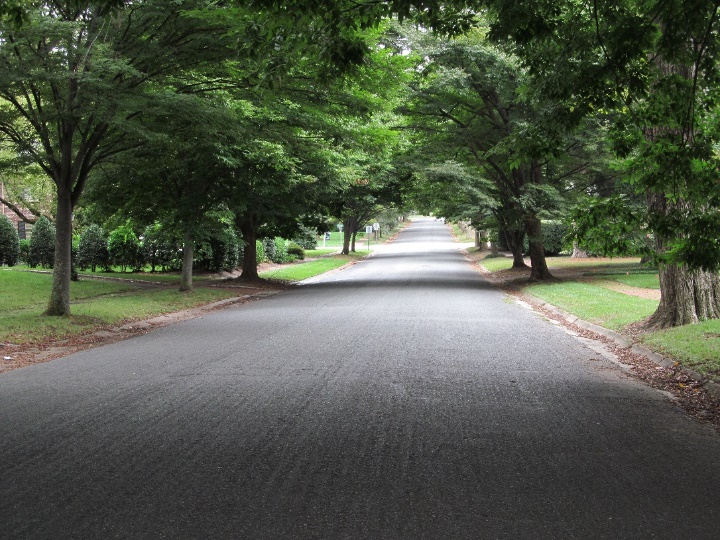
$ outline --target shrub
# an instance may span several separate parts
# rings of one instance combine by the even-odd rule
[[[318,241],[317,240],[317,230],[309,227],[301,226],[300,231],[292,240],[295,244],[299,246],[305,250],[312,250],[317,248]]]
[[[20,248],[18,235],[13,224],[7,216],[0,214],[0,265],[5,264],[9,266],[14,266],[17,262],[19,255]]]
[[[239,239],[233,227],[227,226],[214,233],[209,242],[212,249],[212,258],[209,270],[214,271],[218,271],[222,270],[231,271],[239,265],[240,261]]]
[[[264,260],[270,261],[274,262],[276,257],[275,253],[276,249],[275,242],[273,238],[263,238],[262,241],[264,257]]]
[[[267,261],[267,257],[264,250],[264,244],[260,241],[256,241],[256,260],[257,264],[260,264]]]
[[[542,238],[545,254],[547,256],[555,256],[566,250],[567,246],[565,240],[567,227],[564,223],[552,221],[542,221]],[[526,254],[529,250],[529,240],[526,235],[524,240],[523,249]]]
[[[303,260],[305,259],[305,250],[302,246],[295,242],[289,242],[287,249],[288,254],[298,259]]]
[[[19,241],[19,262],[29,265],[29,255],[30,239],[23,239]]]
[[[279,237],[275,237],[273,241],[274,247],[274,254],[271,258],[272,262],[279,264],[290,262],[290,258],[288,254],[287,247],[288,242],[284,239]]]
[[[559,254],[567,248],[564,238],[566,237],[567,228],[565,224],[561,222],[551,221],[542,221],[542,227],[543,239],[546,255],[550,256],[554,256]]]
[[[42,216],[38,220],[34,225],[29,245],[28,265],[33,268],[40,266],[44,268],[52,268],[54,264],[55,242],[55,227],[46,217]]]
[[[86,228],[81,234],[77,250],[77,263],[80,269],[84,271],[89,267],[94,273],[98,266],[107,267],[109,262],[108,246],[105,232],[100,226],[93,224]]]
[[[181,257],[180,255],[182,246],[175,236],[163,228],[159,222],[154,224],[147,226],[142,235],[141,252],[143,261],[151,266],[151,272],[155,271],[156,267],[160,267],[161,270],[180,269],[181,265]]]
[[[142,265],[141,260],[140,243],[137,236],[128,222],[126,224],[118,227],[110,233],[108,241],[108,248],[110,264],[120,266],[123,273],[128,268],[134,269]]]

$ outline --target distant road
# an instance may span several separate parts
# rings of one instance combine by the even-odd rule
[[[422,218],[374,256],[350,268],[254,303],[236,306],[134,338],[0,376],[0,538],[404,539],[720,539],[720,437],[713,429],[695,422],[658,392],[626,378],[617,369],[557,327],[507,299],[470,268],[442,223]]]

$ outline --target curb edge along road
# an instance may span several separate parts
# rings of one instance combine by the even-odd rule
[[[560,317],[567,322],[610,339],[623,348],[629,348],[631,352],[644,356],[653,362],[663,367],[676,367],[686,375],[697,381],[713,397],[720,398],[720,384],[711,381],[697,372],[685,367],[677,366],[677,362],[632,341],[626,337],[614,331],[583,320],[572,314],[523,291],[520,295],[526,297],[539,306]],[[521,298],[516,297],[515,302],[522,302]],[[534,307],[529,304],[530,309]]]

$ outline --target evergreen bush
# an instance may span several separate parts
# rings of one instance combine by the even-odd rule
[[[555,221],[543,221],[542,225],[543,241],[545,249],[545,254],[549,256],[555,256],[568,249],[568,247],[564,241],[567,231],[567,227],[564,223]]]
[[[300,226],[300,232],[291,240],[305,250],[312,250],[317,248],[318,241],[317,240],[317,230],[309,227]]]
[[[46,217],[42,216],[38,220],[34,225],[29,245],[28,265],[33,268],[40,266],[44,268],[52,268],[54,264],[55,242],[55,227]]]
[[[276,251],[275,240],[272,238],[263,238],[262,241],[263,246],[264,260],[275,262],[276,255],[275,252]]]
[[[264,249],[264,243],[258,240],[256,242],[256,264],[260,264],[266,261],[266,257]]]
[[[110,264],[120,266],[123,272],[129,268],[136,269],[142,266],[140,246],[140,242],[131,225],[128,223],[121,225],[110,233],[108,241],[108,248]]]
[[[19,241],[19,261],[20,263],[29,265],[29,255],[30,239],[23,239]]]
[[[20,248],[18,234],[13,224],[7,216],[0,214],[0,265],[14,266],[18,262]]]
[[[555,256],[568,249],[568,245],[565,239],[567,231],[567,227],[563,222],[549,221],[542,221],[542,238],[545,254],[547,256]],[[526,235],[523,245],[523,252],[529,253],[529,240]]]
[[[291,258],[289,256],[287,248],[288,243],[285,239],[278,237],[273,239],[274,251],[273,257],[271,257],[272,262],[279,264],[290,262]]]
[[[160,270],[176,270],[181,268],[181,244],[174,235],[167,231],[161,224],[156,222],[152,225],[147,226],[144,231],[142,237],[141,252],[143,261],[151,267],[151,272],[155,271],[158,266]]]
[[[300,260],[305,260],[305,250],[302,246],[295,242],[291,242],[288,244],[287,251],[288,255]]]
[[[98,265],[106,269],[109,263],[108,244],[105,231],[100,226],[93,224],[86,228],[81,234],[77,250],[77,263],[80,269],[84,271],[89,267],[92,272],[96,272]]]

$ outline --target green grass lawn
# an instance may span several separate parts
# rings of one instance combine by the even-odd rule
[[[642,341],[651,348],[663,354],[668,355],[704,375],[712,376],[716,380],[720,380],[720,321],[718,319],[650,333],[643,336]]]
[[[531,294],[551,304],[576,315],[582,319],[615,330],[621,330],[624,326],[639,321],[652,314],[658,306],[658,301],[645,299],[627,295],[598,286],[586,283],[571,282],[541,284],[528,286],[525,290]]]
[[[338,252],[341,246],[337,248],[330,248],[332,247],[324,248],[319,248],[312,250],[305,250],[305,254],[306,258],[313,258],[320,257],[332,254]]]
[[[338,255],[331,257],[327,257],[303,263],[297,263],[277,268],[260,273],[260,277],[267,279],[272,279],[286,281],[300,281],[323,273],[338,268],[351,261],[360,259],[365,256],[368,252],[361,251],[347,255]]]
[[[179,272],[166,273],[158,272],[153,273],[149,272],[88,272],[79,272],[81,279],[83,275],[101,277],[114,278],[128,280],[138,280],[171,285],[180,285],[181,277]],[[208,277],[193,275],[193,283],[207,281]]]
[[[623,283],[635,287],[653,289],[659,290],[660,287],[658,273],[640,273],[638,274],[617,275],[597,276],[602,278]]]
[[[189,308],[233,296],[234,292],[221,289],[211,289],[199,288],[190,293],[182,293],[176,290],[164,288],[152,289],[143,288],[129,282],[109,281],[86,279],[71,283],[71,317],[49,317],[42,315],[49,299],[52,277],[50,273],[38,273],[2,268],[0,274],[0,342],[25,343],[36,341],[47,337],[64,338],[123,321],[144,318]]]
[[[491,258],[486,258],[481,260],[480,263],[486,270],[490,272],[495,272],[510,269],[513,263],[513,259],[508,257],[493,257]]]

